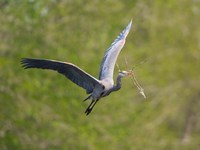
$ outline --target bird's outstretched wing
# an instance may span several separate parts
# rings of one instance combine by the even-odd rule
[[[96,84],[100,84],[100,81],[84,71],[78,67],[71,63],[57,61],[53,60],[41,59],[23,58],[21,61],[22,64],[25,69],[32,68],[49,69],[54,70],[64,75],[73,82],[79,86],[85,89],[87,93],[91,93],[93,90]]]
[[[113,78],[114,67],[118,56],[125,43],[126,38],[130,30],[132,23],[132,19],[126,27],[114,41],[111,45],[107,50],[101,63],[101,65],[99,77],[100,80],[107,78]]]

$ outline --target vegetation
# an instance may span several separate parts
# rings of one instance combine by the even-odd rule
[[[124,1],[116,0],[108,0],[104,2],[99,0],[93,1],[67,0],[0,0],[0,7],[0,84],[0,150],[15,149],[23,150],[30,149],[100,149],[105,149],[158,150],[197,150],[200,146],[200,100],[200,78],[199,74],[200,58],[200,27],[199,23],[200,13],[200,0],[172,0],[162,1],[128,0]],[[71,62],[79,66],[88,72],[97,77],[100,63],[106,49],[133,17],[133,26],[127,38],[126,44],[117,61],[121,69],[129,69],[134,67],[135,75],[145,90],[147,96],[146,100],[141,96],[129,77],[123,78],[123,86],[121,90],[101,100],[90,115],[86,117],[84,111],[89,102],[82,102],[86,95],[84,90],[78,87],[61,75],[51,71],[35,69],[25,71],[20,64],[20,59],[24,57],[45,58]],[[129,63],[126,67],[125,57]],[[117,72],[116,68],[115,77]]]

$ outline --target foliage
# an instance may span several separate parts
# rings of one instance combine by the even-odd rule
[[[0,109],[0,149],[77,149],[134,149],[139,150],[172,149],[198,149],[200,138],[200,108],[200,90],[199,86],[200,82],[199,72],[200,60],[200,28],[199,24],[200,12],[200,0],[187,0],[147,1],[143,0],[139,1],[133,0],[122,1],[118,0],[95,1],[63,0],[45,0],[41,1],[33,0],[1,0],[0,5],[0,20],[1,24],[0,31]],[[134,86],[130,78],[123,79],[123,88],[100,101],[90,116],[85,116],[84,111],[89,102],[81,103],[86,96],[84,89],[79,88],[64,77],[52,71],[32,70],[24,70],[20,65],[21,57],[46,58],[72,62],[97,77],[100,63],[106,49],[133,17],[133,27],[127,38],[127,42],[118,59],[118,63],[122,69],[127,69],[124,58],[128,60],[128,69],[134,67],[135,75],[144,88],[147,95],[147,101],[142,97]]]

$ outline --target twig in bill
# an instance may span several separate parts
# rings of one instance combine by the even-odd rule
[[[120,72],[121,71],[119,67],[118,63],[116,63],[117,69],[118,67],[118,72]]]
[[[133,72],[133,69],[130,70],[132,78],[132,79],[134,83],[134,84],[138,89],[139,90],[141,95],[146,99],[146,94],[145,96],[144,90],[138,82]],[[124,58],[126,66],[128,67],[128,62],[126,58],[127,57]],[[118,65],[118,67],[119,67],[119,66]]]
[[[144,90],[141,86],[136,79],[134,75],[133,70],[131,70],[131,74],[132,78],[133,81],[135,86],[137,87],[140,92],[140,93],[146,100],[146,94],[145,96]]]

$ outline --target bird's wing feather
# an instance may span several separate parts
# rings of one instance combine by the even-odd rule
[[[39,59],[23,58],[21,61],[22,64],[25,69],[32,68],[49,69],[54,70],[64,75],[73,82],[86,90],[87,93],[91,93],[94,88],[96,84],[100,84],[100,81],[84,71],[78,67],[71,63],[57,61],[44,59]]]
[[[113,78],[114,67],[118,56],[125,43],[126,38],[130,30],[132,23],[132,19],[129,24],[126,27],[114,41],[111,45],[107,50],[101,63],[100,73],[99,75],[99,79],[102,80],[106,78]]]

